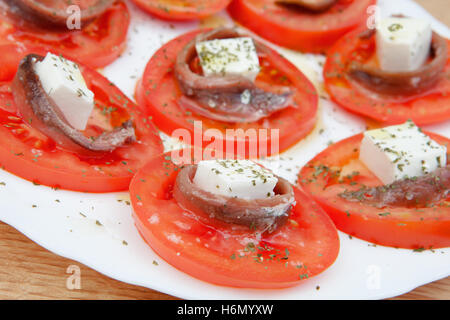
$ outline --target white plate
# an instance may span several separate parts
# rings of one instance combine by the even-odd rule
[[[56,190],[42,186],[36,186],[4,171],[0,171],[0,178],[6,185],[0,185],[0,220],[16,228],[31,239],[54,253],[80,262],[108,276],[121,281],[146,287],[179,297],[190,299],[374,299],[391,297],[405,293],[421,285],[446,277],[450,274],[450,248],[421,252],[376,246],[340,233],[341,251],[335,264],[322,274],[296,287],[280,290],[255,290],[220,287],[197,280],[177,270],[158,257],[143,241],[134,226],[131,216],[131,207],[125,203],[129,193],[90,194]],[[163,43],[187,31],[197,28],[198,23],[170,23],[151,18],[129,4],[132,15],[128,49],[119,60],[104,70],[104,74],[117,84],[127,95],[133,96],[134,86],[150,57]],[[361,119],[342,110],[326,100],[321,99],[320,118],[315,131],[304,141],[281,156],[280,162],[268,161],[263,162],[279,174],[293,181],[299,168],[325,147],[329,141],[336,141],[365,130],[365,124]],[[379,1],[384,15],[400,12],[412,16],[428,18],[433,21],[433,28],[448,38],[450,33],[447,28],[435,20],[419,6],[408,0]],[[324,59],[311,55],[299,56],[285,50],[286,56],[294,61],[319,87],[321,78],[319,61]],[[450,137],[450,121],[427,129]],[[203,22],[209,25],[218,21],[228,21],[225,13]]]

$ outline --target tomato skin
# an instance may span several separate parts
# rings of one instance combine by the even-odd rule
[[[359,0],[349,1],[345,0],[323,13],[317,14],[313,14],[302,11],[295,12],[274,4],[274,0],[233,0],[228,9],[231,16],[241,24],[268,40],[284,47],[300,51],[315,53],[324,53],[342,36],[359,25],[365,24],[368,18],[367,8],[372,5],[376,5],[376,0]]]
[[[294,188],[296,204],[287,223],[272,234],[263,234],[260,240],[246,230],[235,230],[223,225],[215,225],[213,218],[209,224],[200,223],[193,213],[185,212],[172,197],[172,190],[178,171],[170,159],[169,153],[152,159],[137,174],[133,179],[130,186],[130,193],[135,223],[141,235],[156,253],[176,268],[201,280],[219,285],[249,288],[281,288],[293,286],[304,280],[322,272],[335,261],[339,250],[339,239],[334,225],[325,213],[299,189]],[[250,247],[244,244],[251,240],[255,243],[254,251],[246,251],[247,257],[239,257],[238,253]],[[264,258],[261,263],[252,260],[259,252]],[[256,248],[265,246],[278,249],[264,252]],[[277,257],[269,260],[268,255],[275,252]],[[301,262],[303,267],[297,265]]]
[[[378,208],[358,202],[351,202],[341,198],[337,195],[347,190],[357,190],[363,185],[372,187],[383,184],[358,159],[359,148],[363,135],[359,134],[334,144],[310,161],[299,173],[299,183],[322,207],[330,216],[339,230],[367,241],[386,246],[414,249],[423,248],[441,248],[450,246],[450,207],[446,201],[442,201],[431,208],[410,208],[394,207]],[[360,172],[349,180],[339,182],[339,178],[333,176],[334,171],[341,169],[348,173]],[[435,134],[427,133],[432,139],[443,145],[450,145],[450,140],[444,137]]]
[[[65,56],[73,58],[94,69],[104,67],[111,63],[119,57],[125,49],[130,17],[128,9],[126,5],[123,1],[119,1],[114,4],[99,17],[97,19],[80,30],[64,31],[50,31],[37,28],[30,28],[28,24],[20,28],[10,17],[4,16],[0,22],[0,34],[2,38],[0,45],[7,44],[20,44],[23,50],[30,51],[37,46],[41,47],[46,51],[56,52]],[[12,22],[13,26],[9,25],[7,21]],[[0,78],[2,80],[7,80],[4,78]]]
[[[325,87],[331,98],[335,103],[351,112],[373,119],[386,125],[403,123],[407,120],[412,120],[418,125],[426,125],[440,122],[450,119],[450,40],[447,40],[448,45],[447,62],[441,78],[434,87],[423,93],[415,95],[391,98],[374,93],[358,84],[347,75],[345,68],[352,59],[370,60],[373,56],[376,48],[375,39],[361,39],[357,36],[366,29],[361,28],[350,33],[336,43],[330,50],[324,68],[323,74],[325,82]]]
[[[200,19],[218,12],[227,7],[231,0],[199,0],[189,1],[193,4],[187,5],[185,3],[176,5],[176,2],[181,2],[176,0],[175,0],[173,4],[166,0],[133,0],[134,3],[143,10],[164,20],[177,21],[186,21]]]
[[[209,119],[184,110],[177,104],[177,99],[183,95],[172,72],[178,52],[199,33],[206,30],[198,30],[181,36],[169,42],[156,52],[147,65],[142,78],[136,88],[136,100],[140,106],[145,106],[147,112],[162,131],[169,135],[180,129],[185,129],[190,133],[192,140],[185,143],[194,144],[196,133],[193,122],[201,121],[204,134],[207,129],[219,130],[223,136],[216,139],[215,146],[221,145],[221,150],[226,150],[226,146],[230,141],[234,146],[232,153],[242,155],[238,147],[239,141],[231,136],[227,138],[225,134],[227,129],[236,130],[241,129],[245,131],[249,129],[257,130],[279,129],[279,148],[272,148],[271,132],[267,133],[267,138],[251,138],[245,141],[245,155],[249,156],[252,143],[258,145],[257,150],[261,150],[267,147],[267,155],[275,154],[283,151],[290,147],[306,136],[314,128],[318,105],[318,95],[312,83],[293,65],[273,50],[267,56],[267,60],[277,68],[277,72],[283,76],[273,79],[262,73],[257,77],[257,82],[278,81],[287,78],[295,92],[294,96],[295,106],[287,108],[257,122],[251,123],[225,123]],[[210,146],[211,142],[203,136],[202,148]],[[275,138],[273,143],[278,142]]]
[[[3,63],[0,69],[0,81],[8,81],[13,79],[17,71],[17,68],[21,60],[27,55],[33,53],[39,54],[45,56],[46,52],[42,47],[37,46],[31,47],[32,46],[24,47],[18,44],[9,43],[7,44],[0,44],[0,55]]]
[[[127,190],[132,177],[143,164],[147,158],[163,152],[162,143],[156,130],[150,120],[144,118],[139,108],[108,80],[92,69],[79,65],[88,86],[94,92],[96,105],[87,126],[84,132],[88,135],[98,135],[104,130],[110,130],[132,117],[139,143],[135,143],[119,148],[97,159],[89,159],[61,149],[50,139],[30,126],[26,120],[20,118],[17,114],[10,82],[0,83],[0,138],[3,142],[0,146],[0,167],[20,177],[38,184],[70,190],[95,193],[120,191]]]

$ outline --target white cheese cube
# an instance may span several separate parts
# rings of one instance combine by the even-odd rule
[[[426,21],[418,19],[408,18],[403,18],[389,17],[381,20],[377,26],[376,38],[377,54],[381,69],[390,72],[404,72],[416,70],[423,65],[429,55],[431,45],[432,31],[430,24]]]
[[[269,171],[256,164],[255,162],[248,160],[206,160],[198,162],[197,170],[195,175],[193,181],[197,186],[206,191],[219,195],[230,197],[236,197],[246,199],[260,199],[269,197],[274,195],[274,188],[279,180]]]
[[[361,145],[359,159],[385,184],[389,184],[400,179],[418,177],[432,172],[438,168],[446,165],[447,159],[446,155],[447,151],[445,146],[440,145],[425,134],[412,122],[409,121],[404,124],[369,131],[365,132]]]
[[[252,38],[248,37],[239,37],[241,38],[218,39],[196,43],[196,50],[199,57],[202,69],[205,76],[219,75],[226,76],[234,76],[238,75],[246,77],[252,81],[254,81],[260,71],[260,67],[258,55]]]
[[[35,70],[41,82],[43,88],[48,95],[57,105],[67,121],[70,125],[79,130],[84,130],[94,106],[94,93],[87,88],[86,84],[77,64],[60,56],[48,53],[43,60],[35,63]]]

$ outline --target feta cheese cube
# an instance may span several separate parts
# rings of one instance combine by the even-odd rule
[[[255,162],[248,160],[206,160],[198,162],[197,170],[193,182],[203,190],[219,195],[230,197],[236,197],[246,199],[257,199],[266,198],[274,195],[274,188],[279,180],[269,171],[256,164]]]
[[[87,88],[86,84],[77,64],[60,56],[48,53],[42,61],[36,62],[35,67],[35,71],[39,77],[43,88],[49,97],[53,100],[60,110],[69,124],[79,130],[84,130],[86,126],[91,113],[94,107],[94,93]]]
[[[430,24],[426,21],[418,19],[390,17],[383,19],[378,23],[376,35],[377,55],[381,69],[390,72],[404,72],[416,70],[424,64],[429,55],[431,45],[432,31]]]
[[[196,43],[196,50],[199,57],[202,69],[205,76],[219,75],[226,76],[240,75],[246,77],[252,81],[254,81],[260,71],[260,67],[258,55],[252,38],[248,37],[239,37],[241,38],[222,39],[218,39],[200,42]]]
[[[438,168],[446,165],[447,159],[446,155],[447,151],[445,146],[440,145],[425,134],[412,122],[409,121],[404,124],[369,131],[365,132],[361,145],[359,159],[385,184],[390,184],[400,179],[418,177],[432,172]]]

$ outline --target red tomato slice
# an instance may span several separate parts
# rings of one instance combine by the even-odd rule
[[[227,141],[234,143],[235,153],[242,154],[238,149],[238,143],[236,138],[225,135],[227,129],[234,130],[241,129],[245,131],[249,129],[260,130],[279,129],[279,152],[285,150],[306,136],[313,128],[315,124],[318,102],[318,96],[314,87],[308,79],[293,65],[273,50],[267,55],[259,57],[262,69],[256,80],[257,83],[285,85],[289,85],[294,91],[294,106],[287,108],[257,122],[251,123],[226,123],[213,120],[186,111],[179,106],[178,101],[182,94],[177,81],[173,74],[173,70],[176,58],[181,49],[202,30],[198,30],[181,36],[171,41],[158,50],[147,65],[143,77],[137,87],[136,94],[136,99],[139,105],[147,107],[148,114],[152,116],[155,122],[162,131],[170,135],[176,130],[181,128],[189,131],[193,138],[195,134],[194,127],[194,121],[201,121],[203,132],[209,129],[219,130],[223,138],[217,137],[214,145],[225,150]],[[259,136],[255,138],[247,137],[245,151],[247,156],[252,143],[257,142],[258,146],[257,150],[262,150],[267,146],[267,155],[272,154],[272,144],[271,133],[267,133],[267,138]],[[203,141],[203,148],[209,145],[211,141]]]
[[[381,181],[358,159],[360,145],[363,135],[359,134],[332,145],[309,162],[300,172],[298,181],[326,211],[335,223],[338,229],[346,233],[371,242],[387,246],[416,249],[421,248],[437,248],[450,246],[450,198],[440,202],[431,207],[420,208],[388,207],[381,209],[361,203],[348,201],[338,196],[338,195],[346,190],[359,190],[363,185],[372,187],[382,185]],[[427,133],[436,141],[443,145],[450,146],[450,140],[435,134]]]
[[[294,188],[296,204],[287,223],[271,234],[263,234],[259,239],[252,232],[232,230],[228,225],[219,224],[212,219],[208,224],[200,223],[193,213],[185,212],[172,197],[172,191],[179,167],[175,166],[168,154],[153,158],[133,179],[130,188],[131,198],[136,226],[144,239],[162,258],[175,267],[199,279],[219,285],[252,288],[279,288],[293,286],[324,271],[335,261],[339,250],[339,239],[334,225],[325,213],[299,189]]]
[[[375,5],[377,0],[342,0],[326,11],[322,13],[312,13],[308,11],[280,5],[276,4],[274,0],[234,0],[230,5],[228,9],[231,16],[241,24],[250,29],[262,37],[282,46],[296,50],[315,53],[323,53],[342,36],[359,25],[365,24],[368,18],[367,8],[371,5]]]
[[[46,50],[62,54],[67,57],[75,58],[91,68],[98,68],[106,66],[118,58],[125,48],[128,29],[130,18],[127,7],[124,2],[119,1],[114,4],[104,13],[94,21],[81,30],[61,31],[53,31],[45,30],[25,24],[19,27],[19,21],[11,20],[11,17],[0,11],[2,21],[0,21],[0,33],[1,37],[0,44],[20,44],[23,50],[29,50],[38,45],[41,46]],[[2,60],[4,54],[3,50],[0,54]]]
[[[192,0],[188,1],[184,0],[133,0],[139,7],[149,13],[166,20],[182,21],[199,19],[213,14],[222,10],[227,7],[231,0]]]
[[[2,142],[0,146],[0,164],[2,168],[16,175],[39,184],[76,191],[93,192],[109,192],[127,190],[132,177],[147,159],[163,152],[163,147],[158,134],[152,123],[144,117],[135,104],[130,100],[114,85],[94,70],[80,66],[88,87],[94,92],[96,104],[85,131],[86,136],[96,136],[105,130],[111,130],[130,118],[134,121],[137,138],[139,142],[119,148],[101,158],[91,159],[83,158],[76,154],[65,151],[58,147],[55,142],[33,128],[25,121],[17,116],[16,110],[9,82],[0,83],[0,138]]]
[[[333,101],[342,107],[350,111],[376,120],[385,124],[398,124],[410,119],[420,126],[444,121],[450,118],[450,63],[450,41],[448,40],[447,64],[440,80],[433,88],[419,95],[403,96],[391,98],[374,93],[364,88],[346,75],[346,67],[354,58],[363,61],[368,61],[374,58],[376,47],[374,38],[369,39],[361,39],[358,35],[365,29],[357,29],[336,43],[330,51],[324,69],[325,87]]]
[[[48,51],[38,46],[29,46],[25,47],[19,44],[8,43],[10,44],[0,44],[0,56],[3,62],[0,68],[0,81],[9,81],[13,79],[17,71],[18,66],[21,60],[27,55],[33,53],[39,54],[45,56]],[[76,61],[76,60],[71,57],[67,56],[67,58]]]

